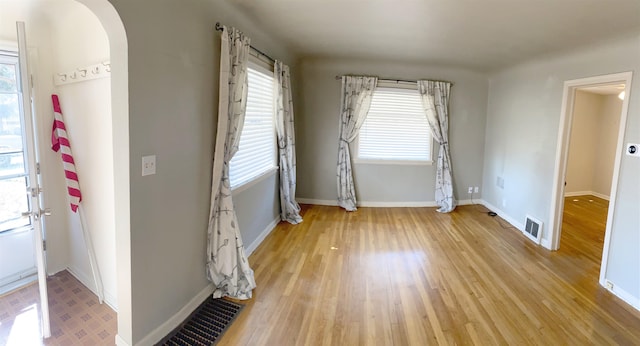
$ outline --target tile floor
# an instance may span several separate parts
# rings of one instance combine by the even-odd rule
[[[99,304],[97,296],[94,294],[67,271],[63,271],[47,278],[51,326],[51,337],[45,340],[41,339],[39,312],[39,295],[37,282],[14,291],[0,297],[0,345],[14,346],[43,345],[114,345],[117,331],[117,315],[107,304]]]

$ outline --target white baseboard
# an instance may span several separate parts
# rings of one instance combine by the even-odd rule
[[[610,200],[610,196],[605,195],[594,191],[579,191],[575,192],[571,192],[565,193],[564,197],[569,197],[586,196],[591,195],[608,201]]]
[[[154,345],[161,340],[176,328],[190,316],[193,311],[204,301],[208,296],[212,294],[214,290],[214,284],[209,284],[203,289],[184,306],[179,311],[158,327],[148,334],[135,345],[141,346]],[[118,346],[118,337],[116,343]]]
[[[115,340],[115,345],[118,346],[131,346],[128,343],[117,334],[116,333]]]
[[[490,203],[484,200],[479,200],[479,204],[483,205],[492,211],[496,213],[503,219],[520,231],[523,232],[524,230],[524,224],[518,222],[503,211]]]
[[[357,204],[358,207],[382,207],[386,208],[403,207],[437,207],[436,201],[402,201],[398,202],[378,201],[358,201]],[[315,199],[297,198],[296,201],[302,204],[308,204],[330,206],[338,206],[337,200],[323,200]],[[459,200],[457,205],[465,205],[472,204],[472,200]],[[474,203],[481,200],[473,200]]]
[[[68,271],[85,286],[97,296],[97,292],[94,281],[92,277],[88,277],[87,275],[83,273],[74,266],[69,266],[65,269]],[[110,307],[117,313],[117,299],[112,293],[107,290],[103,288],[104,298],[104,302]]]
[[[259,235],[249,246],[245,247],[245,252],[247,257],[251,255],[266,238],[275,228],[281,220],[280,216],[268,224],[265,228]]]
[[[319,199],[303,198],[296,198],[296,201],[301,204],[321,205],[328,206],[338,206],[337,200],[323,200]]]
[[[628,292],[622,289],[617,285],[610,280],[606,279],[605,278],[605,282],[600,282],[600,285],[606,288],[606,281],[610,281],[613,285],[613,290],[610,292],[625,302],[633,307],[637,310],[640,310],[640,298],[634,296]]]
[[[524,228],[525,228],[524,224],[517,221],[500,209],[496,207],[490,203],[484,200],[480,200],[479,203],[483,205],[492,211],[497,213],[500,217],[506,221],[521,232],[524,232]],[[547,249],[551,250],[551,243],[550,239],[541,238],[540,245]]]
[[[408,201],[392,202],[382,201],[378,202],[374,201],[361,201],[357,203],[358,207],[365,207],[388,208],[392,208],[413,207],[437,207],[435,201]]]

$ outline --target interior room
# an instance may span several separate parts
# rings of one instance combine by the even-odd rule
[[[0,132],[0,180],[28,185],[14,189],[22,204],[0,211],[0,290],[0,343],[153,345],[164,341],[208,298],[222,296],[244,307],[218,341],[222,344],[405,344],[640,343],[640,157],[631,149],[640,143],[640,89],[634,85],[640,65],[640,3],[634,0],[513,2],[509,0],[441,2],[278,1],[12,0],[0,4],[0,63],[16,68],[12,83],[0,85],[0,102],[19,100],[24,119],[15,131],[17,114],[3,115]],[[594,212],[570,209],[581,203],[600,203],[598,242],[574,241]],[[53,136],[69,136],[82,200],[70,193],[74,182],[63,141],[58,152],[51,150]],[[270,126],[256,127],[260,97],[269,100]],[[73,313],[64,291],[81,296],[88,311]],[[420,124],[409,123],[393,142],[389,131],[414,112]],[[268,153],[242,151],[260,138],[268,143]],[[16,21],[25,22],[26,45],[16,31]],[[28,304],[19,310],[11,304],[20,294]],[[64,117],[66,135],[56,131],[59,114]],[[53,109],[51,93],[59,96],[61,111]],[[246,63],[230,63],[229,55],[238,54]],[[400,111],[390,117],[384,110],[391,104]],[[389,149],[403,142],[402,157]],[[257,173],[253,167],[264,161],[268,168]],[[70,320],[79,330],[64,329]],[[595,156],[581,157],[585,147]],[[246,83],[231,83],[246,74]],[[18,243],[30,252],[15,251]],[[51,322],[42,322],[47,309]]]
[[[584,254],[591,253],[601,254],[604,243],[606,226],[615,159],[616,145],[618,141],[620,120],[625,85],[602,85],[578,89],[574,105],[567,167],[562,235],[562,246],[571,248],[574,252],[587,247],[592,248]],[[599,268],[601,257],[595,257],[595,262]]]

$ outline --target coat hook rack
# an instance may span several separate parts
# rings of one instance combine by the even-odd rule
[[[54,74],[53,79],[56,86],[102,78],[110,77],[111,68],[110,61],[104,61],[99,63],[83,67],[80,67],[68,72],[63,72]]]

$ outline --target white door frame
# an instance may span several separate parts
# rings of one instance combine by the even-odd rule
[[[565,81],[564,86],[559,130],[554,173],[554,180],[551,200],[550,221],[550,228],[551,250],[559,250],[562,224],[562,216],[564,205],[564,183],[566,175],[568,155],[576,89],[583,87],[612,84],[625,84],[625,92],[626,96],[623,101],[619,127],[609,204],[600,274],[599,283],[605,287],[605,276],[609,252],[612,222],[615,211],[615,206],[623,148],[624,136],[626,127],[632,72],[625,72]]]

